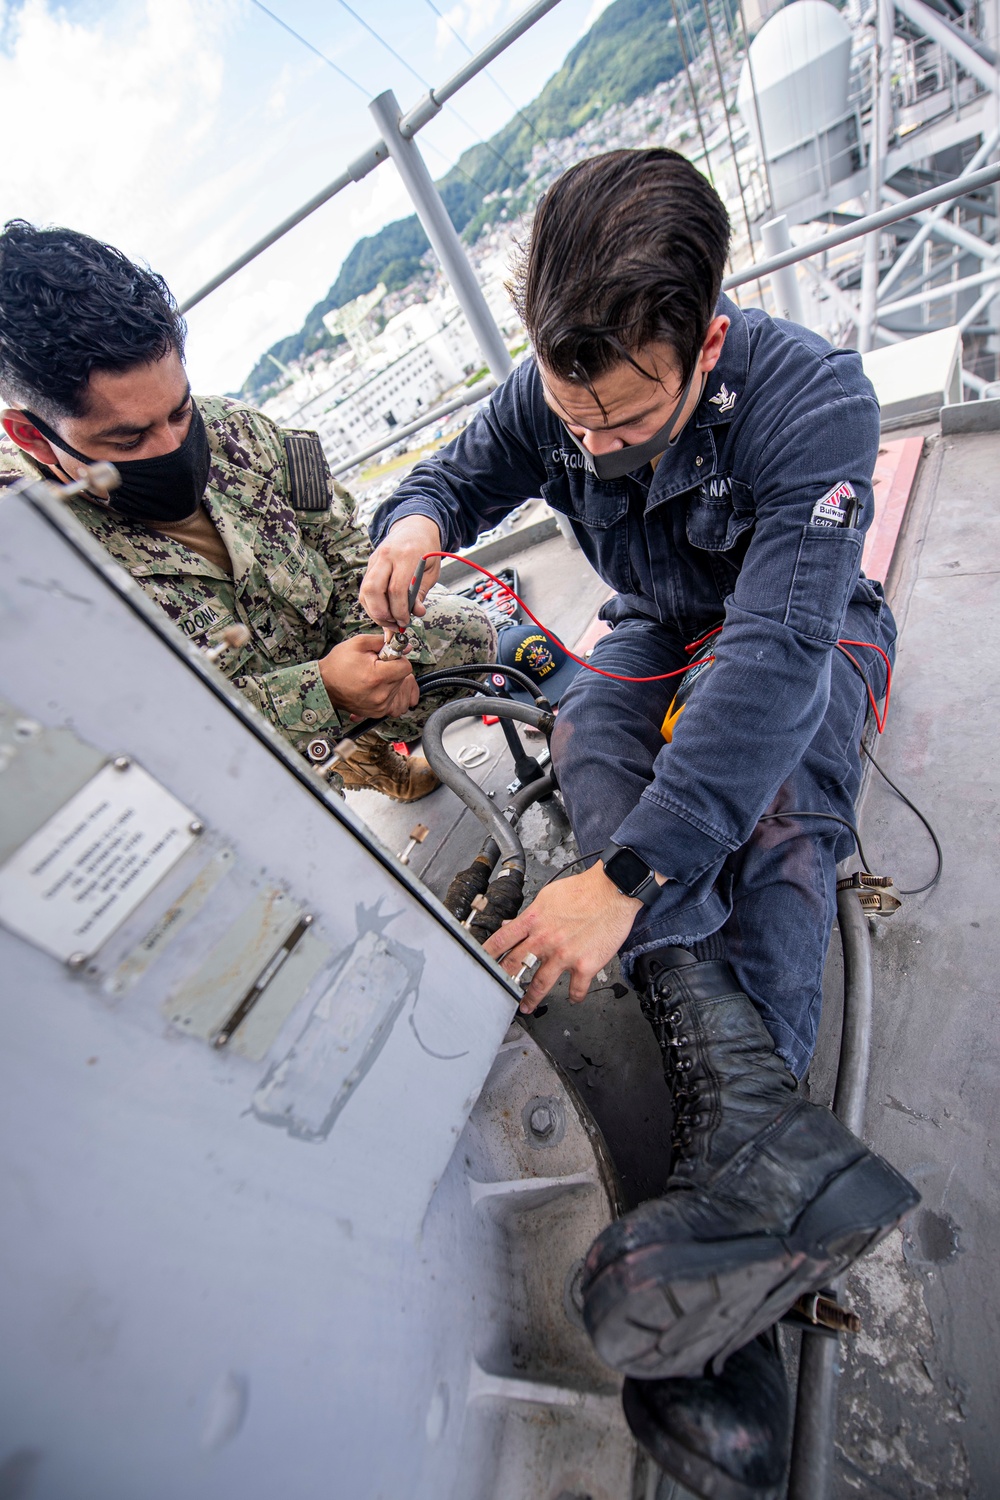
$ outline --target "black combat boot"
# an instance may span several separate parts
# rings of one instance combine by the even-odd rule
[[[625,1380],[623,1394],[624,1412],[633,1434],[662,1470],[704,1500],[780,1500],[788,1457],[790,1433],[790,1406],[786,1376],[774,1327],[729,1357],[721,1374],[661,1380]]]
[[[727,962],[697,960],[684,949],[662,949],[639,961],[637,976],[641,1005],[659,1040],[674,1104],[674,1161],[664,1196],[641,1205],[603,1230],[588,1254],[583,1277],[584,1319],[598,1352],[611,1367],[641,1379],[700,1375],[710,1360],[718,1374],[726,1358],[780,1318],[800,1295],[823,1287],[886,1234],[920,1199],[910,1184],[840,1123],[831,1111],[803,1100],[754,1005],[740,989]]]

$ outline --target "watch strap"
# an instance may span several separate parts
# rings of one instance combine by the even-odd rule
[[[660,888],[653,871],[633,849],[610,842],[602,853],[601,858],[605,873],[623,894],[639,900],[646,906],[650,906],[658,895]],[[641,863],[647,872],[645,877],[633,889],[626,889],[608,867],[620,853],[625,853]]]

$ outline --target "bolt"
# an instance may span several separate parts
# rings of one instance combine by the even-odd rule
[[[191,834],[198,835],[204,831],[204,826],[202,822],[196,819],[190,820],[188,827]]]
[[[425,840],[429,832],[429,828],[425,825],[419,823],[410,831],[409,840],[399,857],[401,863],[406,866],[414,849]]]
[[[129,757],[121,756],[114,759],[113,764],[114,769],[121,772],[126,771],[131,766],[131,761]]]
[[[489,904],[485,896],[481,894],[472,898],[470,905],[470,912],[462,925],[466,928],[470,930],[477,916],[480,912],[485,911]]]
[[[83,967],[86,962],[87,955],[82,952],[74,952],[67,958],[66,963],[67,967],[72,970],[78,970]]]
[[[529,1119],[530,1128],[535,1135],[542,1138],[551,1135],[555,1127],[555,1121],[550,1107],[546,1105],[538,1105],[531,1112]]]

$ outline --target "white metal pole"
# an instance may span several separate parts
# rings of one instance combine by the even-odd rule
[[[914,196],[901,205],[889,205],[875,214],[854,220],[790,250],[747,266],[723,279],[722,288],[727,291],[766,276],[786,265],[793,264],[836,247],[869,233],[913,216],[916,212],[949,202],[964,194],[1000,182],[1000,165],[996,164],[965,174],[938,187]]]
[[[885,163],[891,126],[891,69],[895,12],[893,0],[877,0],[877,34],[873,57],[871,126],[869,150],[870,166],[869,213],[875,213],[880,206]],[[858,350],[865,353],[872,348],[874,340],[878,286],[878,260],[879,236],[877,232],[870,235],[865,244],[858,329]]]
[[[964,71],[974,77],[988,90],[996,96],[1000,82],[996,66],[980,54],[970,43],[958,28],[952,25],[922,0],[895,0],[895,4],[909,20],[953,57]]]
[[[879,285],[879,297],[884,297],[892,286],[898,282],[903,271],[911,262],[931,234],[934,226],[950,211],[953,200],[949,199],[936,207],[911,241],[903,248]],[[981,168],[1000,142],[1000,129],[990,133],[956,180],[956,185],[964,178]]]
[[[770,280],[777,315],[801,325],[805,325],[805,317],[797,273],[794,266],[788,266],[771,273]],[[787,216],[780,215],[761,226],[762,245],[765,257],[770,257],[792,248]]]
[[[187,312],[298,224],[352,183],[359,182],[385,160],[388,154],[384,143],[380,140],[350,164],[339,176],[182,303],[179,311]],[[404,136],[411,136],[437,115],[447,100],[549,11],[559,4],[561,0],[536,0],[528,8],[441,86],[434,88],[404,117],[401,129]]]
[[[425,231],[461,306],[491,372],[499,383],[511,373],[513,365],[504,340],[490,312],[477,279],[445,206],[415,141],[400,134],[401,111],[393,91],[387,90],[371,101],[369,108],[418,214]]]

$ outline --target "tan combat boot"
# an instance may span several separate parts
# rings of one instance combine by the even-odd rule
[[[373,731],[359,737],[356,749],[349,760],[338,758],[331,769],[340,775],[346,789],[367,789],[379,792],[401,802],[411,802],[427,795],[439,785],[439,780],[424,758],[419,756],[402,756]]]

